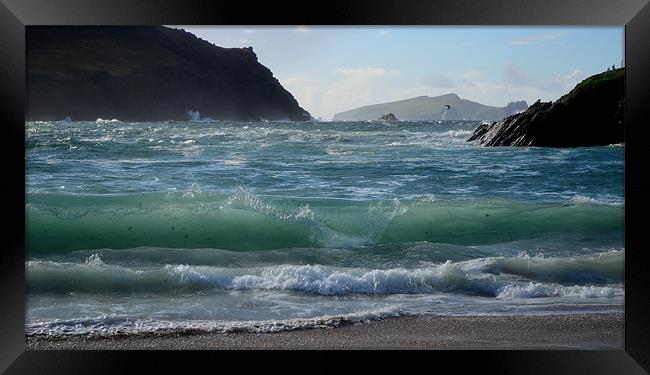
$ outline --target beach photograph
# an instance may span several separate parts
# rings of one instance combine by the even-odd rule
[[[26,26],[25,198],[26,274],[25,341],[28,350],[447,349],[535,349],[624,350],[625,76],[624,27],[420,26],[164,26]]]

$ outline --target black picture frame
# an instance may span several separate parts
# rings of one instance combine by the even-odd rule
[[[396,362],[399,366],[422,365],[426,371],[441,371],[445,368],[501,373],[519,373],[640,374],[650,372],[650,324],[649,239],[645,217],[650,210],[646,160],[650,148],[643,144],[647,140],[650,112],[650,7],[647,0],[550,0],[545,1],[501,0],[480,1],[470,0],[339,0],[312,2],[169,0],[0,0],[0,83],[2,176],[0,184],[4,206],[4,245],[0,254],[0,370],[9,374],[26,373],[115,373],[132,372],[139,364],[148,372],[178,369],[189,371],[192,366],[209,364],[211,371],[218,371],[233,354],[225,352],[99,351],[25,351],[25,127],[25,25],[191,25],[574,25],[625,25],[626,104],[625,123],[625,349],[617,351],[482,351],[465,352],[443,351],[421,352],[412,360]],[[286,370],[289,358],[306,359],[325,371],[345,366],[339,357],[314,353],[284,354],[282,360],[276,360],[278,354],[255,352],[242,355],[233,364],[237,367]],[[392,360],[380,355],[371,360],[364,351],[348,359],[364,366],[381,367]]]

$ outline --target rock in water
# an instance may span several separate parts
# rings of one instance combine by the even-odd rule
[[[398,120],[394,114],[392,113],[387,113],[389,114],[385,114],[378,118],[378,121],[393,122],[397,122]]]
[[[505,118],[500,121],[482,124],[474,132],[467,141],[473,141],[482,146],[531,146],[554,147],[573,147],[618,144],[623,142],[624,90],[625,72],[623,68],[596,74],[584,80],[568,93],[555,102],[542,102],[538,100],[525,111]]]
[[[192,110],[204,117],[220,120],[279,120],[308,121],[311,117],[273,75],[271,71],[260,63],[252,48],[224,48],[218,47],[183,30],[157,26],[28,26],[26,31],[27,103],[26,120],[57,120],[69,116],[76,121],[103,118],[131,121],[188,120],[187,110]]]

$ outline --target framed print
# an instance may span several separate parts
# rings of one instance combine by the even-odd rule
[[[200,348],[207,355],[226,356],[222,350],[423,350],[437,360],[455,362],[467,355],[507,373],[579,373],[644,372],[648,367],[648,301],[643,213],[647,205],[643,142],[648,108],[648,6],[642,1],[545,4],[502,1],[477,4],[466,2],[395,3],[390,1],[327,3],[308,13],[288,4],[185,3],[5,1],[2,9],[4,50],[2,99],[6,106],[5,189],[10,213],[3,262],[3,298],[7,301],[3,323],[3,367],[9,373],[52,371],[113,372],[123,370],[140,355],[152,362],[166,349],[180,356]]]

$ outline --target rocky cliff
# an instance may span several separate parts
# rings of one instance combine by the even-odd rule
[[[115,118],[125,121],[188,120],[187,111],[198,111],[202,116],[220,120],[283,120],[304,121],[312,118],[281,85],[269,69],[262,65],[251,48],[220,48],[183,30],[155,26],[27,26],[26,31],[27,97],[26,120],[59,120],[69,116],[72,120],[94,120],[98,118]]]
[[[500,121],[480,125],[468,140],[484,146],[534,146],[557,147],[572,147],[617,144],[623,142],[624,90],[625,73],[623,68],[601,73],[590,77],[581,82],[570,92],[554,102],[545,102],[537,101],[524,112],[510,116]]]
[[[506,107],[497,107],[489,106],[463,99],[454,93],[434,97],[422,96],[399,101],[366,106],[335,114],[333,121],[364,121],[375,120],[380,116],[387,113],[392,113],[402,121],[437,121],[442,119],[443,113],[445,120],[498,120],[523,110],[527,109],[527,103],[523,101],[509,103]],[[448,104],[450,109],[445,113]]]

